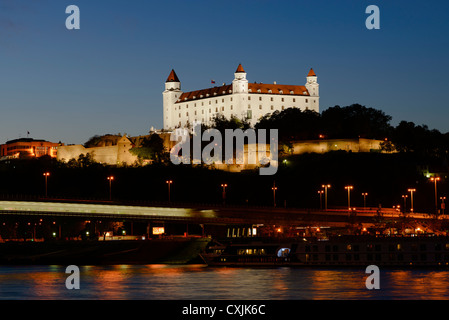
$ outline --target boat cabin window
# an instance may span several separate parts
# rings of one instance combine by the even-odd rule
[[[288,256],[290,252],[290,248],[282,248],[278,250],[277,255],[279,257],[284,257]]]

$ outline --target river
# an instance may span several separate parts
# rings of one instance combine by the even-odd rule
[[[424,300],[449,298],[449,273],[445,270],[416,270],[380,269],[380,289],[367,290],[365,281],[368,276],[364,269],[348,268],[337,269],[309,268],[213,268],[202,265],[119,265],[115,266],[79,266],[79,289],[67,290],[66,279],[72,275],[66,272],[66,266],[0,266],[0,300],[70,300],[74,299],[93,300],[265,300],[312,300],[387,299],[396,300],[403,299]]]

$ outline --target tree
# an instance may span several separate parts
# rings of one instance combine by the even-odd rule
[[[94,135],[85,142],[84,145],[85,148],[89,148],[97,146],[97,145],[101,140],[101,136],[97,135]]]
[[[131,153],[137,156],[141,159],[149,160],[153,160],[158,163],[164,161],[167,157],[167,152],[164,145],[163,139],[157,134],[152,133],[149,138],[145,138],[139,147],[135,147],[130,149]]]
[[[227,119],[224,115],[220,114],[218,114],[212,119],[213,123],[210,127],[218,130],[224,135],[226,129],[234,129],[232,130],[239,129],[246,130],[250,128],[250,125],[247,119],[240,119],[233,115],[232,115],[230,119]]]
[[[384,113],[383,111],[372,108],[368,108],[359,104],[354,104],[346,107],[335,106],[323,111],[321,116],[323,129],[324,134],[329,138],[359,138],[382,139],[382,140],[391,135],[392,127],[390,124],[392,117]]]

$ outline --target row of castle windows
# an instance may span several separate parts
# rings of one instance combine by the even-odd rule
[[[259,101],[263,101],[263,97],[259,97]],[[292,98],[292,102],[296,102],[296,98]],[[219,104],[218,99],[216,99],[215,102],[215,104]],[[270,101],[274,101],[274,98],[272,97],[270,97]],[[281,98],[281,102],[285,102],[285,99],[283,98]],[[248,96],[248,101],[252,100],[251,99],[251,96]],[[193,107],[197,107],[197,103],[194,103]],[[208,104],[211,105],[212,103],[212,102],[210,99]],[[182,106],[183,105],[179,105],[179,110],[181,110]],[[225,101],[225,99],[221,99],[222,101],[220,102],[224,103]],[[185,107],[188,108],[189,108],[189,104],[186,104]],[[308,99],[305,99],[305,103],[308,103]],[[201,102],[201,106],[204,106],[204,102]],[[230,101],[233,101],[232,97],[230,97]],[[176,106],[175,109],[176,111]]]
[[[221,108],[220,106],[220,111],[225,111],[225,107],[223,105]],[[259,110],[262,110],[264,106],[260,105],[259,105]],[[274,106],[272,104],[270,107],[270,110],[274,110]],[[219,108],[217,106],[215,109],[215,112],[219,112]],[[251,106],[249,103],[248,105],[248,110],[252,109],[251,108]],[[281,106],[281,110],[285,110],[285,106]],[[229,110],[233,110],[233,105],[231,105]],[[209,109],[209,114],[213,113],[212,112],[212,109]],[[194,115],[196,116],[197,115],[197,111],[194,111]],[[180,114],[179,112],[179,118],[183,117],[182,116],[181,112]],[[189,112],[186,112],[186,116],[189,116]],[[200,110],[202,111],[201,114],[204,114],[204,110]],[[309,110],[308,106],[307,108],[306,106],[305,110]],[[168,120],[168,117],[167,118]]]

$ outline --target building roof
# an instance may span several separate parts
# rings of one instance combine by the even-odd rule
[[[176,74],[174,70],[172,68],[171,72],[168,77],[166,81],[167,82],[180,82],[179,79]]]
[[[24,143],[37,142],[35,143],[42,142],[48,142],[48,141],[40,139],[26,138],[17,138],[19,139],[10,140],[5,143],[7,144],[20,143]]]
[[[309,96],[310,94],[305,86],[295,85],[284,85],[274,84],[254,83],[249,83],[248,86],[249,93],[276,94],[291,95],[289,94],[296,95],[304,95]]]
[[[227,95],[232,93],[232,85],[224,85],[222,86],[205,89],[188,92],[184,92],[179,98],[177,102],[181,102],[198,99],[214,97],[215,96],[220,96]]]
[[[236,73],[244,73],[245,72],[241,64],[239,64],[238,69],[237,67]]]
[[[308,74],[308,78],[310,76],[316,76],[315,72],[314,72],[313,68],[311,68]]]
[[[293,85],[266,84],[260,83],[248,83],[248,89],[250,94],[262,94],[285,95],[296,95],[309,96],[310,94],[305,86]],[[188,92],[184,92],[177,101],[177,103],[188,101],[221,96],[232,94],[232,85],[224,85],[222,86]]]

